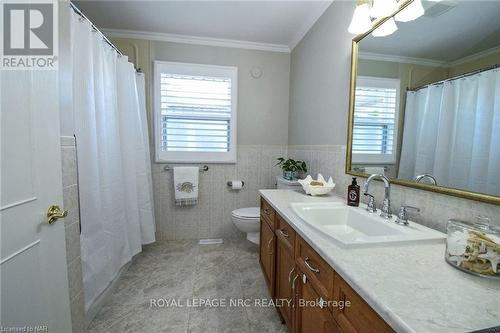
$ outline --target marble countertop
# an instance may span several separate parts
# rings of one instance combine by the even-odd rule
[[[303,192],[288,190],[260,190],[261,194],[271,205],[333,268],[396,332],[466,332],[493,327],[500,325],[500,282],[467,274],[451,267],[444,261],[445,244],[392,245],[356,248],[341,247],[304,223],[291,209],[289,204],[293,202],[305,202],[346,201],[337,196],[315,197],[307,196]]]

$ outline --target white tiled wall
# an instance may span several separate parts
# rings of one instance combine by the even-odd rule
[[[63,208],[68,211],[68,216],[64,219],[65,223],[66,254],[67,260],[68,279],[72,326],[72,333],[82,333],[86,331],[84,317],[84,301],[82,277],[82,271],[80,253],[79,211],[78,196],[76,153],[76,149],[74,137],[68,136],[61,136],[61,143],[62,177],[63,187]]]
[[[275,188],[275,176],[281,173],[280,169],[274,166],[278,157],[287,156],[286,146],[276,145],[238,145],[237,164],[209,164],[209,171],[200,173],[199,196],[199,202],[196,206],[178,207],[174,205],[173,176],[172,171],[163,171],[165,164],[153,164],[153,183],[157,239],[166,240],[213,238],[223,238],[242,237],[245,235],[235,228],[231,221],[231,211],[238,208],[255,206],[259,206],[259,200],[258,189]],[[232,190],[226,185],[227,181],[236,179],[245,181],[244,189],[237,191]]]
[[[422,212],[411,217],[412,220],[441,231],[445,231],[447,221],[451,218],[473,221],[476,216],[485,216],[490,218],[493,224],[500,226],[500,206],[483,203],[446,195],[395,185],[391,185],[391,201],[393,213],[397,213],[401,205],[409,205],[419,207]],[[332,176],[336,185],[335,191],[338,195],[346,197],[347,187],[351,182],[351,176],[344,173],[345,165],[346,147],[338,145],[334,146],[316,146],[288,146],[288,158],[303,159],[308,163],[310,172],[314,176],[319,172],[326,176]],[[379,207],[382,202],[383,196],[383,186],[381,182],[373,182],[371,186],[371,191],[375,196]],[[365,179],[361,179],[357,181],[361,187]]]

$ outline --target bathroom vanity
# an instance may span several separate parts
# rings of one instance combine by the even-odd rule
[[[444,262],[444,239],[438,237],[403,243],[365,244],[358,246],[346,246],[329,238],[306,223],[293,209],[295,204],[316,203],[334,204],[339,207],[346,206],[343,199],[334,196],[320,197],[310,197],[296,191],[278,190],[261,190],[260,263],[270,293],[279,305],[277,309],[289,332],[404,332],[471,331],[500,325],[500,286],[497,282],[468,275],[454,269]],[[397,228],[421,228],[411,221],[409,226],[396,225]],[[364,208],[353,208],[362,212]]]
[[[271,295],[278,300],[289,300],[289,302],[280,302],[283,306],[277,308],[281,317],[287,325],[289,332],[361,332],[365,331],[394,332],[377,314],[334,270],[272,207],[266,200],[261,198],[261,227],[260,260],[265,278]],[[345,307],[346,302],[350,307]]]

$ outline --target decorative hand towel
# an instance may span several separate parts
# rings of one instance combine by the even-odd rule
[[[199,167],[173,167],[174,179],[175,203],[178,206],[182,206],[193,205],[197,204],[198,198],[198,187]]]

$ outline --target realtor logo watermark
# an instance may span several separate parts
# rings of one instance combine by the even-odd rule
[[[29,0],[6,0],[2,2],[0,16],[2,18],[1,33],[1,59],[0,68],[6,70],[29,70],[38,69],[50,70],[57,69],[58,36],[57,23],[57,0],[41,0],[37,1]]]

